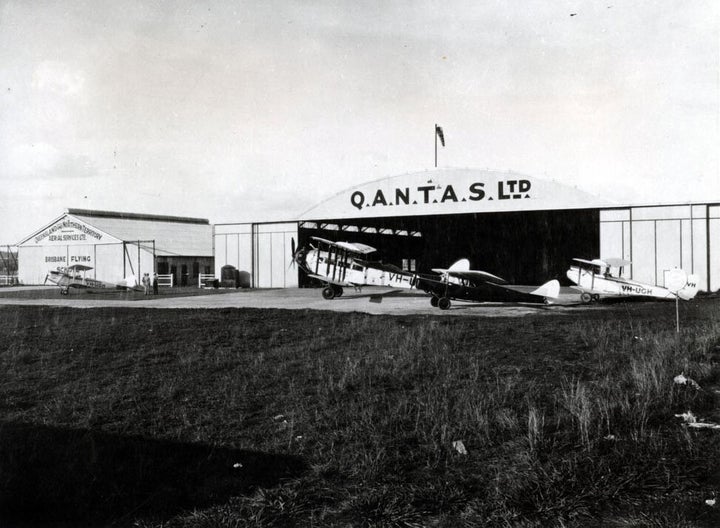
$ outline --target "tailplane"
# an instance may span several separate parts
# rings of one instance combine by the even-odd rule
[[[535,290],[531,292],[531,294],[547,298],[558,299],[560,290],[560,285],[558,280],[551,280],[541,286]]]

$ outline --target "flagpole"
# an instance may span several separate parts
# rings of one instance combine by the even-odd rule
[[[434,132],[435,144],[435,168],[437,168],[437,135],[438,137],[437,130],[437,124],[435,124]]]

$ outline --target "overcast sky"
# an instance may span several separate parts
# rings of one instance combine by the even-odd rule
[[[567,184],[622,202],[720,201],[719,148],[719,2],[715,0],[597,1],[362,1],[264,0],[230,2],[90,0],[80,1],[0,0],[0,243],[14,243],[71,207],[203,217],[215,222],[290,217],[345,188],[374,179],[433,167],[434,122],[443,126],[447,146],[439,152],[439,166],[508,169]]]

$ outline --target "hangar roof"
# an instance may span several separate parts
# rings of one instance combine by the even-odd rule
[[[128,219],[168,222],[200,224],[209,224],[209,220],[200,218],[147,214],[132,213],[111,211],[92,210],[86,209],[68,208],[65,213],[98,218],[105,218]]]
[[[442,168],[388,177],[365,183],[342,191],[301,214],[299,220],[309,220],[450,214],[600,208],[616,205],[610,201],[554,181],[540,179],[518,173],[487,170]]]
[[[155,253],[159,256],[213,256],[212,227],[206,219],[178,217],[77,209],[67,209],[66,213],[21,241],[18,245],[42,245],[56,243],[69,244],[99,244],[141,241],[155,241]]]

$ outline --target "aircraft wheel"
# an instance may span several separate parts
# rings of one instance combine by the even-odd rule
[[[69,294],[69,290],[65,289],[61,289],[60,291],[61,295],[67,295]]]
[[[434,307],[438,307],[439,299],[438,297],[434,296],[432,296],[430,302],[431,306]]]
[[[583,304],[587,304],[591,303],[593,299],[591,294],[586,292],[583,292],[580,297],[581,301]]]
[[[600,301],[600,297],[599,294],[593,294],[592,297],[592,302],[594,302],[595,303]]]
[[[343,294],[343,288],[339,286],[335,286],[337,287],[333,287],[334,293],[335,293],[335,297],[341,297]]]
[[[438,300],[438,307],[442,310],[446,310],[450,308],[451,304],[451,300],[445,297],[443,297]]]
[[[322,289],[322,297],[327,300],[329,300],[333,299],[336,295],[335,290],[329,286]]]

